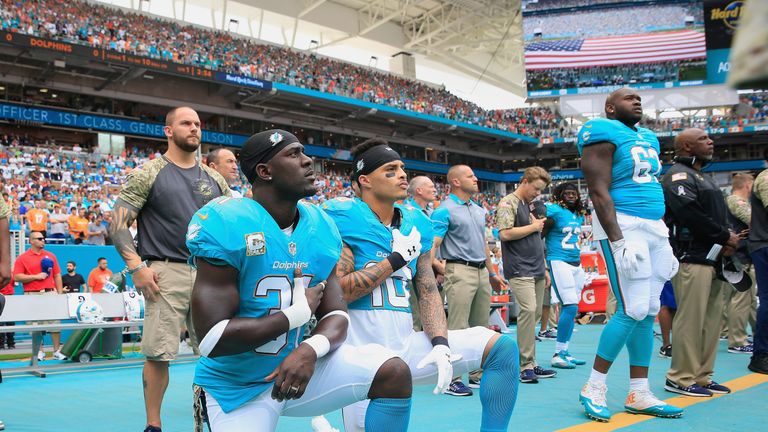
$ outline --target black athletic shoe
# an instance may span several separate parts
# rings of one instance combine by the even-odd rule
[[[520,372],[520,382],[523,383],[532,383],[530,384],[538,383],[538,379],[536,374],[535,374],[533,369],[526,369]]]
[[[689,386],[682,386],[667,379],[664,386],[665,390],[671,392],[693,397],[710,397],[714,394],[710,390],[703,387],[697,384],[693,384]]]
[[[753,354],[750,362],[748,366],[749,370],[756,373],[768,374],[768,354]]]
[[[156,426],[151,425],[147,425],[144,431],[145,432],[162,432],[161,428]]]
[[[659,357],[664,358],[671,358],[672,356],[672,346],[670,345],[666,345],[659,348]]]
[[[539,366],[535,366],[533,370],[535,374],[538,379],[547,378],[552,378],[556,376],[557,372],[553,370],[551,370],[545,369]]]
[[[714,381],[710,381],[710,383],[701,387],[705,388],[714,394],[727,394],[731,393],[731,389],[718,383]]]

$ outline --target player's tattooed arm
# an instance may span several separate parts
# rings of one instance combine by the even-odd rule
[[[584,174],[592,201],[599,221],[610,241],[614,241],[624,238],[617,221],[614,202],[610,194],[610,187],[612,179],[612,170],[615,145],[608,142],[602,142],[584,147],[581,163],[581,167]]]
[[[129,229],[138,216],[139,209],[119,198],[118,198],[113,209],[113,220],[109,227],[109,234],[117,251],[125,261],[129,268],[134,268],[142,262],[134,244],[133,238]]]
[[[344,300],[349,303],[362,297],[370,293],[387,279],[393,272],[392,266],[387,259],[385,259],[372,266],[355,271],[355,261],[353,252],[345,243],[342,249],[340,261],[337,266],[337,274],[343,293]]]
[[[432,267],[432,258],[431,253],[425,253],[418,257],[417,265],[417,269],[413,284],[418,293],[420,316],[424,331],[428,336],[430,340],[437,336],[447,337],[447,325],[442,298],[438,290],[437,285]]]

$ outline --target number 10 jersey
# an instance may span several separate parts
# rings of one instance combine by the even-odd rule
[[[640,127],[632,128],[617,120],[595,118],[584,124],[578,135],[578,150],[581,155],[585,146],[605,142],[609,142],[615,145],[613,160],[610,193],[614,201],[616,212],[651,220],[658,220],[662,218],[665,211],[663,191],[659,182],[662,166],[659,159],[660,145],[656,135],[648,129]]]

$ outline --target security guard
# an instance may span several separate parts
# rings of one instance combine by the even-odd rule
[[[670,240],[680,264],[679,271],[672,281],[678,308],[672,325],[672,363],[667,375],[665,386],[667,391],[695,397],[710,397],[715,393],[722,394],[729,393],[730,389],[711,380],[718,342],[723,304],[722,292],[725,283],[717,278],[716,268],[721,265],[721,256],[733,255],[740,238],[729,230],[727,220],[727,207],[722,193],[712,179],[701,174],[700,169],[711,161],[714,151],[713,142],[704,130],[693,128],[684,130],[675,140],[675,163],[662,178],[666,207],[665,219],[670,229]]]

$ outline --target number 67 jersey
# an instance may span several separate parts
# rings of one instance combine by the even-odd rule
[[[616,212],[651,220],[658,220],[662,218],[665,211],[663,191],[659,182],[659,178],[662,167],[659,159],[660,145],[656,135],[648,129],[640,127],[633,129],[618,120],[595,118],[584,124],[578,135],[578,149],[581,156],[584,147],[603,142],[609,142],[615,145],[612,169],[612,179],[610,187],[610,195],[614,201]]]
[[[236,317],[260,318],[275,313],[292,305],[294,269],[301,268],[306,287],[314,286],[328,277],[339,259],[341,250],[341,238],[333,222],[317,206],[298,204],[299,220],[291,233],[284,232],[265,209],[253,199],[221,197],[211,201],[194,215],[188,227],[186,242],[192,256],[235,268],[239,271],[239,305]],[[212,358],[200,357],[193,382],[212,394],[225,412],[230,412],[270,388],[273,384],[264,380],[302,340],[304,326],[285,333],[257,348],[240,354]]]

